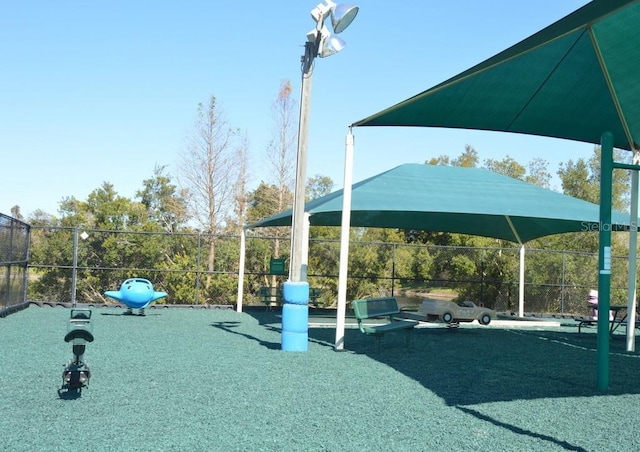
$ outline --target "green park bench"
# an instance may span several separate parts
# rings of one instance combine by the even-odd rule
[[[397,317],[401,312],[395,297],[386,297],[384,298],[375,298],[354,300],[351,302],[358,325],[361,332],[366,335],[374,335],[377,339],[377,350],[379,351],[381,337],[388,332],[399,331],[406,331],[406,342],[407,348],[410,344],[411,334],[414,328],[419,323],[416,321]],[[375,319],[384,318],[386,323],[373,323],[369,322],[365,323],[365,320]]]
[[[261,302],[265,304],[268,310],[269,309],[274,306],[279,306],[283,304],[284,300],[282,290],[282,286],[272,287],[263,286],[259,288],[258,294]],[[319,299],[322,294],[322,290],[319,288],[309,288],[309,303],[316,307],[318,307],[320,303]]]

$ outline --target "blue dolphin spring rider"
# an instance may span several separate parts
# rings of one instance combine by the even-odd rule
[[[105,291],[104,295],[125,304],[128,308],[125,314],[132,315],[134,309],[139,309],[139,315],[144,316],[146,307],[156,300],[167,297],[167,293],[154,291],[153,285],[149,280],[140,278],[131,278],[126,280],[122,283],[119,291]]]

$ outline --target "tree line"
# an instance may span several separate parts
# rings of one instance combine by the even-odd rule
[[[133,199],[120,196],[112,184],[104,182],[82,201],[71,195],[60,202],[58,216],[39,210],[26,219],[34,228],[31,249],[32,260],[42,265],[32,273],[34,294],[53,296],[52,290],[65,290],[72,285],[68,265],[70,236],[51,239],[53,229],[78,228],[99,231],[100,242],[84,243],[79,258],[86,268],[132,268],[164,271],[160,286],[172,295],[172,300],[194,300],[193,288],[199,286],[198,303],[229,301],[238,281],[231,275],[239,262],[237,238],[243,226],[287,209],[292,205],[295,166],[296,106],[289,81],[283,81],[272,104],[273,133],[264,150],[264,160],[273,179],[261,181],[255,189],[248,190],[248,140],[246,134],[230,125],[214,96],[197,107],[197,118],[189,141],[181,155],[179,169],[172,175],[166,166],[156,165]],[[369,276],[350,280],[348,289],[349,297],[372,296],[389,290],[374,275],[388,274],[388,264],[393,261],[395,275],[406,281],[461,281],[455,290],[462,297],[491,297],[486,288],[464,282],[482,278],[497,282],[512,281],[517,270],[500,252],[479,259],[466,255],[447,256],[429,253],[426,246],[493,248],[512,248],[513,244],[495,239],[434,231],[363,228],[352,228],[351,237],[354,242],[404,244],[413,246],[395,247],[392,261],[384,247],[354,247],[349,264],[351,274]],[[508,156],[501,160],[481,160],[477,151],[470,145],[456,157],[442,155],[425,159],[424,164],[483,168],[546,188],[550,188],[551,174],[546,160],[536,158],[523,164]],[[558,174],[564,194],[595,203],[599,202],[600,149],[595,146],[591,157],[561,163]],[[289,257],[289,227],[261,228],[253,233],[260,237],[269,237],[251,250],[247,262],[259,275],[251,276],[250,291],[258,285],[277,285],[278,276],[268,274],[268,259]],[[314,284],[326,288],[329,300],[337,284],[334,278],[338,243],[309,249],[309,272]],[[528,244],[529,248],[577,251],[588,253],[597,252],[597,234],[570,233],[540,238]],[[134,275],[117,275],[83,270],[79,288],[87,299],[98,296],[107,288],[113,287],[116,279]],[[630,178],[627,171],[615,171],[613,188],[613,208],[628,211]],[[316,175],[307,181],[307,199],[313,199],[333,191],[334,182],[326,176]],[[312,226],[310,239],[329,243],[339,240],[339,228]],[[628,251],[627,234],[614,234],[613,254],[626,255]],[[530,279],[549,278],[541,268],[538,275],[530,266]],[[629,161],[628,153],[616,151],[616,161]],[[201,269],[202,281],[187,272],[195,268]],[[123,240],[119,232],[137,233]],[[20,213],[17,205],[11,213],[19,219]]]

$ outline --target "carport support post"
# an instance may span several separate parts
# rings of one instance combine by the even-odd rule
[[[627,313],[635,313],[637,310],[636,296],[637,290],[637,244],[638,226],[637,222],[638,214],[638,198],[639,170],[636,168],[631,170],[631,195],[630,218],[629,246],[628,273],[628,290]],[[635,351],[635,315],[627,315],[626,350],[630,352]],[[636,166],[640,164],[640,151],[634,148],[632,164]]]
[[[606,132],[601,135],[601,163],[600,186],[599,243],[599,254],[598,265],[599,269],[598,282],[597,361],[597,388],[603,392],[609,388],[609,322],[611,267],[611,220],[612,198],[613,150],[613,133]]]
[[[336,333],[334,350],[339,351],[344,350],[344,345],[346,310],[348,267],[351,209],[352,187],[352,181],[354,145],[354,137],[349,127],[345,142],[345,158],[344,173],[343,202],[341,222],[341,233],[339,265],[338,290],[337,310],[336,319]]]
[[[245,268],[246,246],[246,228],[242,226],[241,230],[240,241],[240,252],[239,263],[238,278],[237,295],[237,299],[236,308],[237,312],[242,312],[243,308],[243,296],[244,278]]]

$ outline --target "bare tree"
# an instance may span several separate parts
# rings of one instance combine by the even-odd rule
[[[297,103],[292,97],[292,88],[288,79],[281,82],[278,94],[271,107],[274,128],[273,137],[266,148],[267,160],[273,177],[270,181],[277,189],[277,198],[273,204],[275,208],[275,214],[291,206],[293,201],[293,187],[295,176],[296,151],[295,146],[297,134],[296,109]],[[280,241],[278,236],[284,233],[279,230],[272,231],[276,238],[274,242],[273,257],[280,257]],[[274,280],[271,285],[276,285]]]
[[[248,148],[249,148],[247,135],[245,134],[241,138],[241,143],[237,150],[237,158],[239,163],[236,183],[234,186],[234,210],[235,218],[230,221],[233,225],[234,232],[238,234],[245,223],[248,205],[248,199],[247,186],[249,175],[247,166],[248,158]]]
[[[226,228],[226,219],[231,216],[234,206],[234,191],[241,165],[238,152],[238,131],[230,127],[214,96],[211,96],[208,105],[198,104],[198,115],[190,142],[183,155],[180,169],[181,181],[189,193],[188,202],[193,211],[194,219],[204,232],[211,234],[207,259],[208,274],[206,284],[209,289],[215,260],[215,236]]]
[[[14,205],[11,209],[11,216],[16,219],[21,220],[23,220],[23,217],[20,211],[20,206],[18,205]]]
[[[266,153],[270,171],[272,170],[273,178],[268,181],[279,188],[278,209],[283,209],[292,201],[286,197],[292,192],[295,175],[295,146],[297,134],[296,110],[297,102],[291,97],[292,88],[288,79],[281,82],[278,94],[271,107],[274,128],[272,138],[267,147]]]

